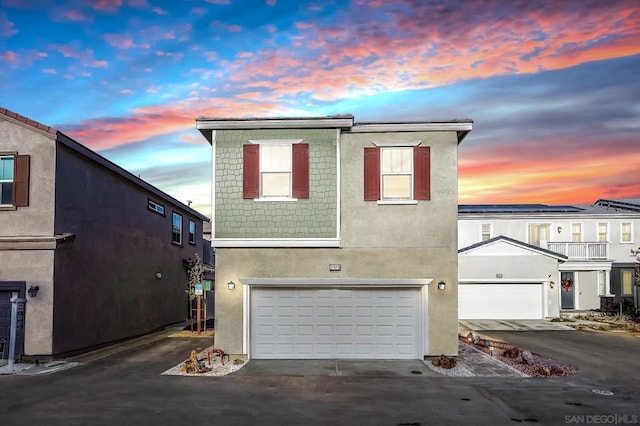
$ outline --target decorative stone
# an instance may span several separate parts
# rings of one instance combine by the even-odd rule
[[[479,344],[481,339],[480,338],[479,336],[474,336],[473,339],[473,343],[477,345]]]
[[[457,364],[457,358],[455,357],[449,357],[444,355],[440,355],[442,356],[432,359],[432,365],[446,369],[450,369],[455,367]]]
[[[522,362],[525,364],[531,365],[534,364],[534,358],[531,352],[526,350],[525,350],[521,352]]]
[[[512,358],[517,358],[520,353],[520,349],[516,347],[510,347],[506,349],[505,350],[503,354],[505,357]]]

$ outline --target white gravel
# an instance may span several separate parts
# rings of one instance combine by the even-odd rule
[[[184,373],[180,371],[180,367],[182,366],[183,362],[163,372],[162,375],[196,376],[200,377],[204,376],[208,377],[215,376],[224,376],[240,369],[246,364],[246,361],[241,364],[235,364],[231,361],[225,362],[224,365],[219,362],[213,362],[214,356],[209,367],[207,360],[207,352],[213,348],[210,347],[197,354],[197,357],[200,362],[211,370],[201,373]]]
[[[462,364],[458,358],[457,365],[450,369],[446,369],[438,366],[434,366],[430,360],[425,361],[425,365],[432,370],[436,372],[447,376],[462,377],[471,377],[476,375]]]

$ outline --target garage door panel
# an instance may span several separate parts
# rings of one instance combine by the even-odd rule
[[[486,284],[482,283],[468,284],[459,285],[459,319],[542,319],[544,315],[543,306],[543,289],[542,284],[522,283],[496,284]]]
[[[256,359],[321,358],[419,358],[419,305],[420,289],[404,289],[272,289],[258,288],[252,290],[251,307],[251,356]]]

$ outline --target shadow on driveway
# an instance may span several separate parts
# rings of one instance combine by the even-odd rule
[[[421,360],[258,360],[252,359],[243,368],[232,374],[234,376],[346,376],[369,377],[422,377],[426,376],[441,377],[441,375],[431,370]]]

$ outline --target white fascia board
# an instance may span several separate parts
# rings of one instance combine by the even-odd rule
[[[383,123],[361,124],[356,124],[351,128],[350,132],[355,133],[384,132],[400,132],[433,131],[471,131],[474,123],[468,122],[444,122],[442,123]]]
[[[606,271],[610,271],[612,266],[612,261],[568,261],[559,265],[559,271],[598,271],[602,270]]]
[[[265,248],[272,247],[283,248],[287,247],[298,248],[320,248],[324,247],[331,248],[339,248],[341,243],[339,239],[335,238],[299,239],[273,238],[261,238],[257,239],[243,238],[212,238],[212,244],[214,248]]]
[[[360,288],[383,287],[412,287],[416,288],[423,287],[430,284],[434,280],[427,278],[420,278],[398,279],[391,278],[387,279],[381,278],[239,278],[240,282],[245,285],[257,287],[356,287]]]
[[[260,129],[277,129],[312,128],[349,128],[353,126],[353,118],[320,118],[318,119],[267,119],[245,120],[220,120],[196,119],[196,127],[200,130],[208,129],[223,130]]]

